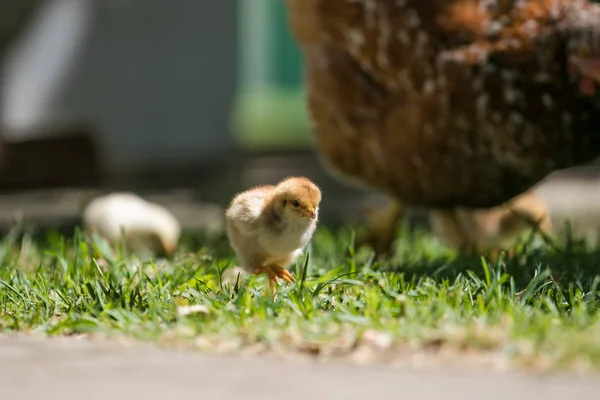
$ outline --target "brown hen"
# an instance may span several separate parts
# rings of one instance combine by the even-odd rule
[[[553,171],[589,161],[600,153],[600,113],[593,94],[600,68],[595,59],[600,53],[600,6],[585,0],[287,0],[291,28],[303,49],[308,75],[309,103],[318,148],[324,159],[341,177],[388,193],[398,201],[439,209],[462,207],[485,208],[497,206],[530,188]],[[390,236],[390,227],[383,224],[377,235]]]

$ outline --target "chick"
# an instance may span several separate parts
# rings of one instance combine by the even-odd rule
[[[226,212],[226,222],[229,241],[237,256],[238,262],[243,269],[254,274],[264,274],[268,275],[270,288],[273,292],[279,277],[290,284],[295,278],[286,268],[297,259],[311,238],[317,226],[319,206],[321,199],[321,190],[308,179],[303,177],[291,177],[282,181],[275,186],[269,185],[252,188],[235,196]]]
[[[458,208],[450,211],[432,210],[429,215],[431,228],[434,234],[446,245],[455,249],[462,249],[468,252],[487,253],[494,255],[503,250],[510,250],[518,238],[526,229],[531,228],[536,224],[543,233],[551,234],[552,226],[548,209],[545,203],[533,192],[529,191],[500,206],[489,209],[466,209]]]
[[[114,244],[121,239],[121,235],[124,234],[127,246],[135,251],[148,250],[155,254],[162,254],[171,255],[177,248],[181,230],[179,222],[168,210],[161,206],[147,201],[131,193],[115,193],[100,197],[91,201],[84,210],[83,217],[85,229],[90,233],[95,232]]]

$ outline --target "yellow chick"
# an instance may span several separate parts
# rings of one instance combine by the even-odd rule
[[[447,211],[433,210],[429,213],[431,228],[433,232],[444,244],[457,250],[462,248],[468,252],[487,253],[494,254],[503,250],[509,250],[524,231],[532,228],[533,224],[538,224],[539,229],[546,234],[551,234],[552,226],[548,209],[545,203],[532,191],[528,191],[500,206],[489,209],[465,209],[459,208]]]
[[[319,206],[321,199],[320,189],[308,179],[303,177],[291,177],[282,181],[275,186],[269,185],[252,188],[235,196],[226,212],[226,222],[229,241],[237,256],[238,262],[243,269],[254,274],[267,274],[272,292],[279,277],[290,284],[295,278],[286,268],[299,257],[310,240],[317,226]]]
[[[119,242],[123,233],[128,247],[135,251],[149,250],[153,253],[171,255],[177,248],[181,229],[178,221],[168,210],[161,206],[147,201],[131,193],[114,193],[93,199],[86,207],[83,214],[83,220],[86,231],[96,233],[113,243]]]

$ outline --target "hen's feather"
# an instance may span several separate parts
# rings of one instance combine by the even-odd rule
[[[304,51],[308,74],[309,106],[315,125],[316,142],[323,157],[338,172],[410,203],[433,207],[490,207],[498,205],[525,191],[553,171],[590,161],[600,153],[600,114],[592,99],[580,91],[581,78],[568,65],[573,57],[596,57],[600,48],[600,6],[583,0],[287,0],[291,26]]]

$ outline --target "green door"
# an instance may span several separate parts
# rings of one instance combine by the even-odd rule
[[[288,28],[286,12],[283,0],[238,0],[239,18],[239,85],[233,119],[235,133],[241,145],[246,148],[260,149],[278,147],[306,147],[309,143],[309,126],[305,103],[301,52]]]

